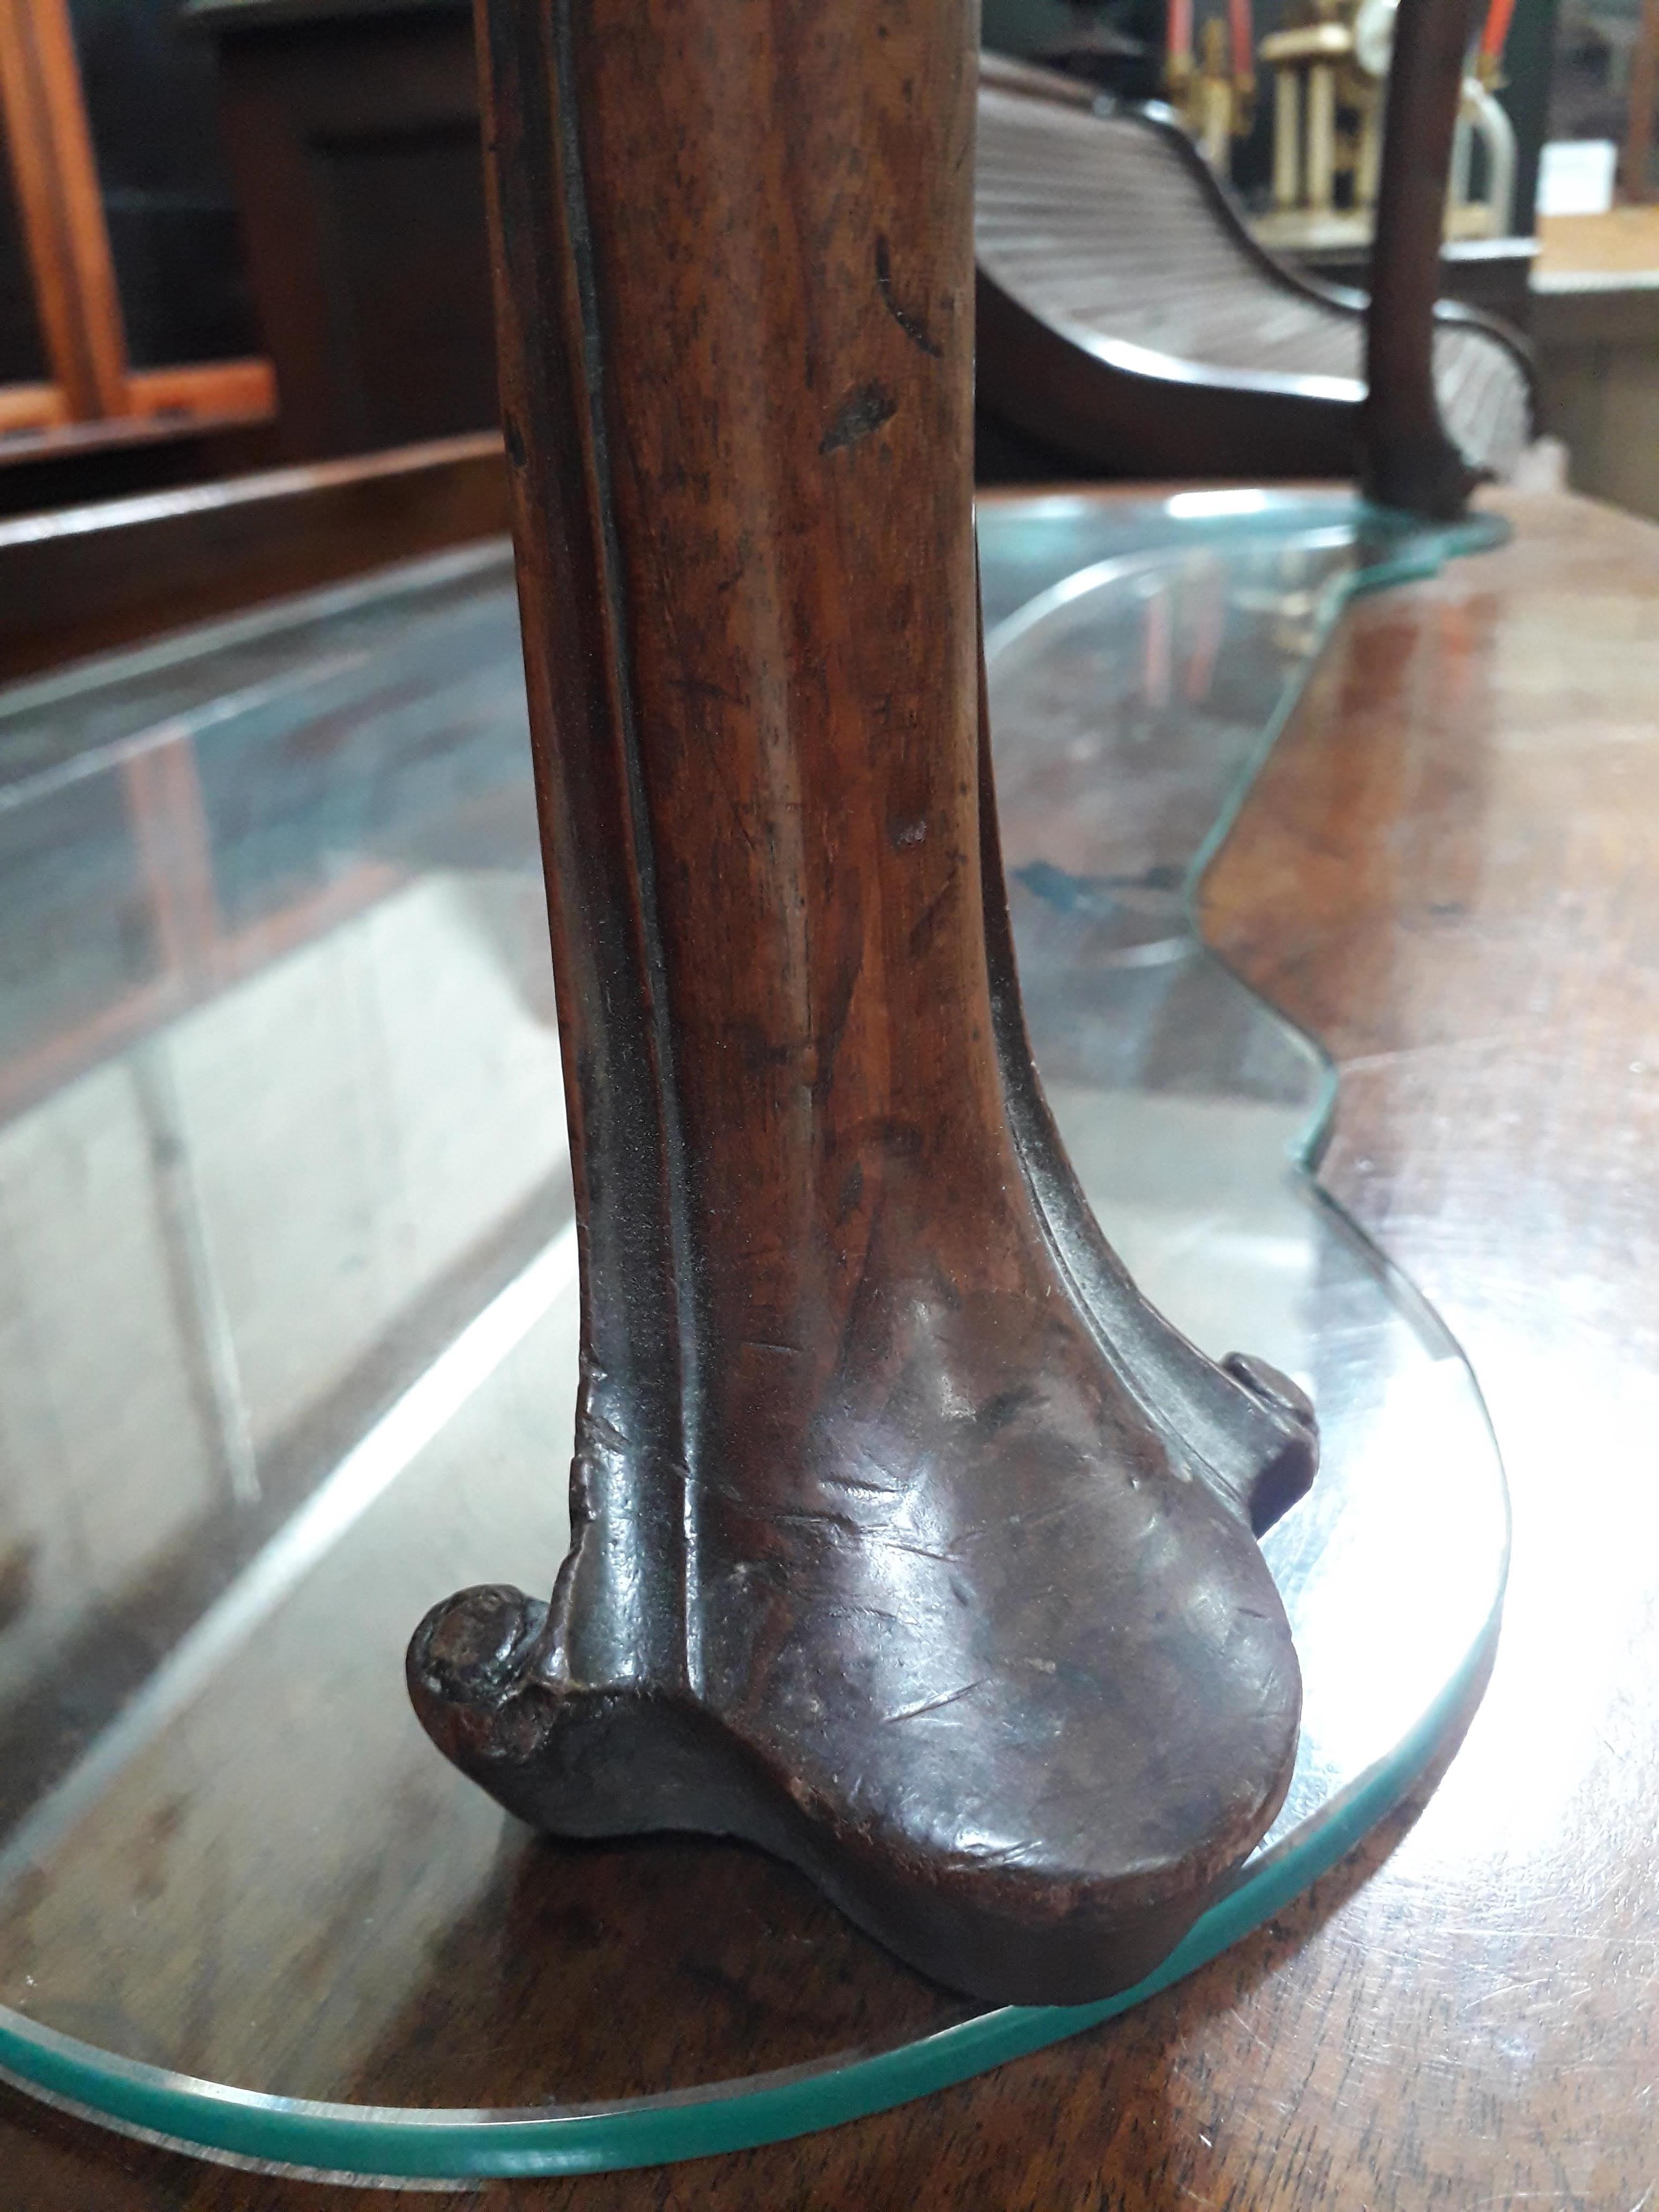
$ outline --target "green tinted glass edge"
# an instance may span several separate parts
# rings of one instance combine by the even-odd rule
[[[975,2017],[895,2050],[749,2089],[695,2091],[674,2099],[536,2119],[307,2105],[239,2091],[106,2057],[91,2047],[45,2029],[19,2033],[15,2013],[0,2022],[0,2074],[18,2086],[124,2130],[183,2148],[328,2178],[413,2180],[547,2176],[641,2166],[757,2147],[889,2110],[1088,2030],[1168,1988],[1255,1929],[1348,1853],[1397,1804],[1432,1760],[1462,1717],[1495,1645],[1501,1597],[1461,1667],[1389,1759],[1379,1763],[1303,1849],[1269,1861],[1206,1913],[1152,1976],[1116,1996],[1076,2008],[1006,2008]]]

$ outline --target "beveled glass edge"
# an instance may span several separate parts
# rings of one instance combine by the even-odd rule
[[[1179,1947],[1144,1981],[1109,1998],[1079,2007],[999,2008],[877,2055],[604,2106],[544,2113],[341,2106],[264,2096],[114,2057],[48,2028],[17,2037],[15,2014],[0,2008],[0,2078],[103,2124],[189,2153],[321,2180],[392,2185],[591,2172],[648,2166],[762,2146],[889,2110],[1073,2036],[1121,2014],[1199,1969],[1279,1911],[1357,1845],[1402,1799],[1459,1726],[1495,1647],[1504,1597],[1501,1576],[1495,1603],[1462,1662],[1393,1753],[1371,1768],[1302,1850],[1272,1857],[1202,1916]]]
[[[758,2147],[889,2110],[1088,2030],[1170,1987],[1263,1924],[1343,1857],[1403,1798],[1462,1723],[1497,1644],[1509,1562],[1508,1505],[1500,1460],[1474,1371],[1442,1318],[1315,1177],[1336,1097],[1336,1067],[1317,1042],[1265,1000],[1276,1021],[1310,1047],[1322,1073],[1322,1093],[1291,1162],[1313,1202],[1330,1211],[1361,1243],[1419,1327],[1459,1361],[1482,1410],[1505,1512],[1505,1538],[1492,1608],[1462,1662],[1395,1749],[1361,1776],[1304,1844],[1267,1855],[1206,1913],[1153,1973],[1131,1989],[1088,2006],[998,2008],[877,2054],[821,2061],[792,2071],[564,2112],[388,2107],[322,2103],[242,2090],[117,2057],[0,2007],[0,2078],[62,2109],[161,2146],[239,2166],[344,2185],[446,2187],[477,2179],[544,2177],[640,2167]],[[1433,576],[1451,556],[1494,549],[1511,535],[1504,518],[1483,513],[1441,526],[1364,506],[1271,495],[1261,507],[1225,509],[1252,519],[1271,536],[1294,535],[1298,510],[1314,527],[1348,520],[1363,553],[1367,524],[1376,534],[1378,556],[1326,585],[1311,649],[1291,676],[1188,876],[1188,921],[1197,939],[1196,892],[1316,668],[1346,603],[1363,592]],[[1147,516],[1173,514],[1179,495],[1146,507]],[[1019,610],[1000,629],[1024,629]]]

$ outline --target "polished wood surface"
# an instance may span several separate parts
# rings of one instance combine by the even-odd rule
[[[1487,1394],[1512,1478],[1516,1548],[1505,1631],[1487,1699],[1445,1778],[1267,1928],[1187,1983],[1120,2022],[921,2104],[822,2136],[692,2166],[553,2184],[498,2184],[455,2200],[494,2208],[959,2207],[1147,2212],[1188,2203],[1273,2212],[1382,2212],[1542,2203],[1620,2212],[1640,2203],[1659,2160],[1652,1990],[1659,1906],[1651,1814],[1659,1705],[1659,1583],[1650,1466],[1659,1358],[1652,1273],[1659,1205],[1650,1161],[1659,1133],[1659,736],[1652,615],[1659,597],[1659,530],[1575,498],[1503,496],[1514,543],[1354,606],[1210,878],[1204,910],[1211,940],[1336,1054],[1343,1090],[1323,1180],[1381,1238],[1463,1338]],[[39,2212],[374,2212],[408,2197],[210,2169],[6,2097],[0,2159],[12,2200]]]
[[[353,460],[322,463],[0,521],[0,681],[159,631],[354,574],[445,546],[495,535],[507,528],[506,477],[499,436],[493,431],[402,448]]]

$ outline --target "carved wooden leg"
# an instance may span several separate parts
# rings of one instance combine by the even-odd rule
[[[995,1999],[1083,2000],[1134,1980],[1169,1948],[1266,1826],[1286,1788],[1297,1732],[1299,1678],[1282,1609],[1252,1534],[1312,1477],[1310,1412],[1271,1370],[1213,1367],[1142,1303],[1084,1206],[1039,1095],[1018,1007],[983,738],[970,492],[972,45],[960,1],[488,0],[481,11],[508,454],[583,1255],[584,1363],[573,1477],[574,1542],[548,1607],[502,1587],[463,1593],[428,1616],[409,1656],[415,1705],[444,1751],[516,1813],[567,1836],[679,1827],[745,1835],[804,1866],[855,1920],[937,1978]]]
[[[1362,415],[1362,483],[1368,495],[1384,506],[1437,520],[1461,515],[1481,473],[1472,467],[1443,427],[1434,382],[1434,308],[1438,295],[1447,182],[1465,62],[1476,18],[1477,0],[1400,0],[1387,89],[1367,325],[1367,394]]]

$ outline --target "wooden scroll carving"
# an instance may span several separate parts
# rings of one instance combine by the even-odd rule
[[[685,1828],[744,1836],[805,1868],[856,1922],[929,1974],[990,1999],[1081,2001],[1134,1981],[1165,1953],[1264,1830],[1288,1784],[1299,1721],[1296,1655],[1255,1534],[1311,1480],[1313,1419],[1291,1384],[1248,1359],[1212,1365],[1143,1303],[1084,1206],[1032,1074],[1014,975],[983,734],[970,483],[974,52],[960,0],[486,0],[480,14],[507,447],[582,1250],[585,1348],[572,1485],[574,1540],[549,1606],[502,1586],[462,1592],[427,1617],[409,1654],[413,1701],[442,1750],[517,1814],[566,1837]]]

